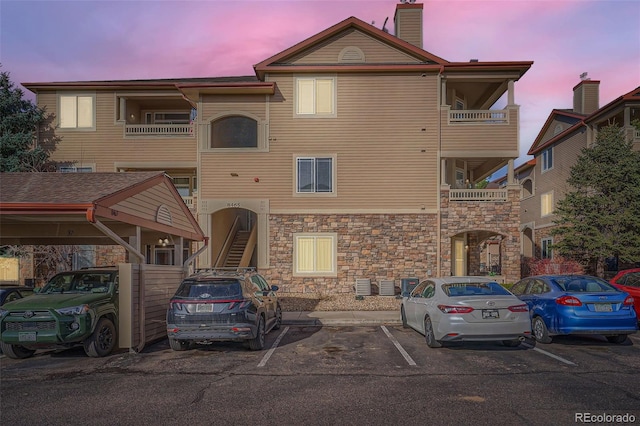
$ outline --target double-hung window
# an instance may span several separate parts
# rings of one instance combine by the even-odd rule
[[[544,172],[549,170],[553,168],[553,152],[552,147],[549,147],[542,152],[542,172]]]
[[[320,117],[332,117],[336,115],[336,81],[334,77],[317,77],[313,78],[301,77],[295,79],[296,89],[296,107],[295,116]]]
[[[331,157],[298,157],[296,160],[296,193],[334,193],[334,188],[333,178],[334,170],[334,159]]]
[[[552,214],[554,210],[554,196],[553,191],[549,192],[548,192],[541,195],[541,216],[547,216]]]
[[[336,276],[337,250],[337,234],[333,233],[320,233],[316,234],[294,234],[294,275]]]
[[[59,97],[59,125],[60,129],[95,130],[95,95],[91,94],[61,94]]]

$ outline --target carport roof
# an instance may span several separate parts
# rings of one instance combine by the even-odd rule
[[[188,240],[204,241],[205,237],[197,222],[177,191],[169,177],[162,171],[147,172],[113,173],[0,173],[0,244],[114,244],[113,240],[91,224],[101,222],[122,238],[136,236],[136,226],[145,231],[160,235],[180,236]]]

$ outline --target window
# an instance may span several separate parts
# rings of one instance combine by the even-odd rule
[[[214,121],[211,127],[211,148],[258,148],[258,122],[252,118],[236,115],[234,116],[227,116]]]
[[[296,177],[297,180],[296,187],[296,193],[333,193],[333,158],[329,157],[299,157],[296,161],[296,166],[297,170]]]
[[[175,177],[171,177],[172,181],[178,192],[182,197],[189,197],[193,195],[193,194],[197,192],[196,185],[196,177],[185,177],[177,176]]]
[[[190,112],[155,112],[153,120],[154,124],[189,124],[191,120],[190,119]],[[149,118],[149,114],[147,114],[147,121]],[[146,124],[151,124],[150,122]]]
[[[544,259],[551,259],[552,257],[552,252],[551,247],[553,243],[553,238],[543,238],[541,242],[541,258]]]
[[[59,95],[59,125],[61,129],[78,129],[91,130],[95,129],[95,95]]]
[[[326,275],[336,276],[337,250],[337,234],[333,233],[324,233],[322,234],[298,234],[294,235],[294,274],[301,275],[328,276]]]
[[[73,172],[82,173],[88,173],[93,172],[93,167],[91,166],[84,166],[79,167],[73,166],[60,166],[58,170],[62,173],[75,173]]]
[[[544,172],[549,170],[553,168],[553,152],[552,147],[550,147],[542,152],[542,171]]]
[[[541,197],[541,216],[547,216],[552,214],[554,209],[553,192],[547,192],[549,193],[542,194]]]
[[[331,77],[324,78],[296,78],[296,109],[295,114],[299,115],[325,117],[335,116],[335,78]]]

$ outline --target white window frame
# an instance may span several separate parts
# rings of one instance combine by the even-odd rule
[[[294,183],[294,188],[293,190],[294,196],[324,196],[335,197],[337,194],[337,172],[336,174],[337,166],[336,155],[325,155],[319,154],[317,155],[295,155],[293,160],[294,176],[295,176]],[[317,183],[314,176],[314,191],[304,192],[299,191],[299,181],[298,164],[300,160],[319,160],[317,159],[331,159],[331,191],[323,192],[319,192],[315,190]],[[314,167],[317,162],[314,161]],[[314,168],[314,174],[315,176],[315,166]]]
[[[542,173],[546,172],[552,169],[553,169],[553,147],[550,147],[542,151],[541,156],[541,167]]]
[[[552,215],[554,211],[554,191],[551,191],[541,194],[540,202],[541,210],[541,217]]]
[[[57,93],[58,129],[64,131],[96,131],[96,97],[95,93],[65,93]],[[82,127],[78,125],[78,119],[79,101],[81,98],[86,103],[90,98],[91,106],[91,111],[86,115],[90,116],[91,123]],[[63,117],[63,103],[66,102],[75,103],[75,109],[73,117]],[[63,98],[76,98],[74,99],[68,99],[68,101],[63,101]]]
[[[63,173],[90,173],[95,171],[95,167],[93,166],[59,166],[58,168],[58,172]]]
[[[337,277],[337,233],[294,233],[293,237],[294,239],[293,266],[293,276],[316,277]],[[302,251],[302,240],[312,240],[312,261],[313,265],[307,269],[302,269],[300,263],[299,257]],[[330,256],[330,266],[323,268],[318,265],[318,242],[328,243],[331,251]]]
[[[552,259],[553,257],[553,250],[549,247],[553,245],[553,238],[551,237],[541,238],[541,258],[544,259]]]
[[[337,78],[334,76],[318,76],[314,77],[306,76],[304,77],[294,77],[294,88],[295,94],[294,113],[294,117],[317,118],[333,118],[337,116]],[[319,83],[331,83],[331,89],[329,94],[331,106],[330,111],[318,112],[318,105]],[[305,98],[303,94],[304,89],[310,92],[311,99]],[[306,100],[309,105],[303,108],[302,102]],[[305,89],[303,85],[307,86]]]

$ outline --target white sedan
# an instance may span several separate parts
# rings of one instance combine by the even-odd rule
[[[432,348],[441,347],[442,342],[465,341],[500,341],[506,346],[515,347],[525,338],[531,338],[531,326],[528,306],[495,281],[482,277],[468,277],[449,277],[428,279],[421,282],[408,294],[403,294],[401,313],[403,326],[412,328],[425,335],[427,345]]]

